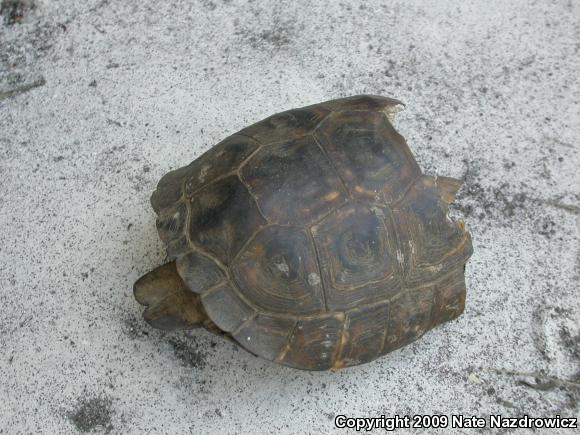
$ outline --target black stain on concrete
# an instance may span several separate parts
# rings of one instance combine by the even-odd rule
[[[570,331],[566,326],[561,326],[559,330],[559,336],[562,343],[564,347],[576,361],[580,361],[580,335],[573,335]]]
[[[172,338],[167,342],[172,346],[175,357],[185,366],[199,369],[203,369],[206,367],[208,354],[205,350],[201,349],[200,345],[194,337],[190,336],[182,339]]]
[[[234,23],[236,27],[235,35],[239,37],[241,41],[248,43],[254,50],[262,50],[279,51],[291,45],[294,41],[296,32],[295,27],[291,22],[282,22],[279,20],[274,20],[269,28],[256,29],[251,27],[249,28],[241,24],[239,20],[235,20]]]
[[[12,25],[20,23],[24,20],[26,15],[31,11],[35,9],[35,2],[31,0],[2,0],[0,4],[0,14],[3,18],[4,23],[7,25]]]
[[[74,410],[68,414],[68,417],[77,430],[83,433],[88,433],[98,429],[104,430],[106,433],[113,431],[112,419],[114,412],[111,398],[104,396],[96,396],[92,397],[81,397],[74,406]]]
[[[474,163],[464,160],[467,169],[462,179],[464,183],[451,207],[459,212],[469,220],[496,225],[510,226],[517,222],[526,221],[530,223],[533,228],[534,232],[548,239],[555,237],[559,231],[559,225],[551,216],[548,210],[559,210],[578,215],[580,208],[572,205],[566,204],[554,199],[544,199],[535,197],[531,188],[524,183],[517,186],[506,182],[489,185],[481,174],[478,167]],[[508,165],[510,169],[513,165]]]
[[[126,335],[128,335],[131,339],[136,340],[144,337],[148,337],[149,333],[147,329],[147,325],[141,317],[137,318],[133,316],[130,316],[123,320],[123,329]]]
[[[507,221],[525,214],[532,200],[526,192],[516,191],[512,186],[507,183],[503,183],[497,186],[484,186],[479,182],[475,181],[473,182],[466,182],[465,188],[459,193],[455,207],[467,217],[475,216],[481,220],[488,218],[500,219]]]

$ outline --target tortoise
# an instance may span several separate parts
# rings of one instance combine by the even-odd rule
[[[228,137],[187,166],[164,175],[151,198],[160,237],[165,244],[170,262],[141,277],[134,285],[134,296],[145,307],[144,318],[151,326],[167,330],[203,327],[233,340],[253,354],[290,367],[307,370],[337,369],[366,363],[418,339],[429,329],[458,317],[464,310],[466,291],[464,275],[465,265],[472,252],[471,237],[463,222],[448,218],[448,206],[453,200],[462,182],[454,178],[424,176],[405,140],[393,127],[394,115],[405,106],[399,100],[379,96],[359,95],[277,113]]]

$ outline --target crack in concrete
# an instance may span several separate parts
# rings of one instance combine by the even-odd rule
[[[0,91],[0,101],[28,92],[38,87],[40,87],[46,84],[46,80],[42,76],[41,78],[31,83],[19,86],[13,89],[6,91]]]

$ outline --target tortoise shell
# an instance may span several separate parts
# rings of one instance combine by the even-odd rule
[[[171,258],[176,260],[177,271],[189,289],[200,296],[202,305],[213,324],[253,354],[295,368],[313,370],[339,368],[364,363],[410,343],[438,324],[454,319],[463,312],[465,299],[464,265],[472,252],[471,238],[462,221],[454,222],[446,216],[448,207],[461,183],[451,178],[424,176],[403,137],[393,128],[393,116],[403,106],[398,100],[364,95],[330,101],[275,114],[228,137],[187,166],[163,176],[150,200],[158,216],[157,227]]]

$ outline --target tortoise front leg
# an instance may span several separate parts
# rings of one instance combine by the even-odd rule
[[[143,276],[135,282],[133,289],[135,298],[139,303],[147,307],[143,314],[144,319],[152,326],[159,329],[168,330],[191,329],[199,327],[210,322],[204,310],[199,296],[189,290],[177,272],[175,262],[170,262],[155,269]]]

